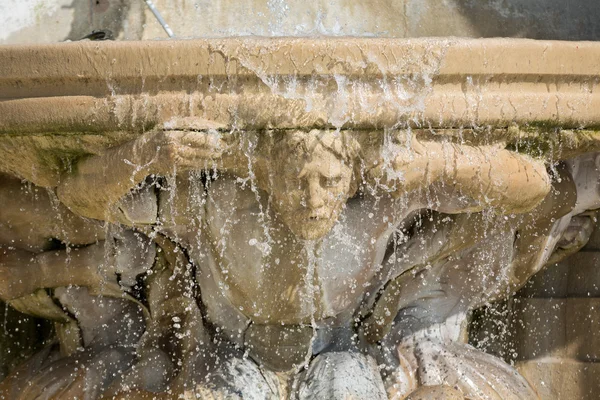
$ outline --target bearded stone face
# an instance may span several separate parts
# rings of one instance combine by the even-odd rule
[[[321,144],[317,144],[310,152],[301,152],[289,155],[287,159],[281,161],[280,169],[271,175],[271,195],[274,206],[287,226],[296,236],[306,240],[314,240],[325,236],[332,228],[336,222],[347,200],[353,194],[352,185],[353,168],[328,149]]]

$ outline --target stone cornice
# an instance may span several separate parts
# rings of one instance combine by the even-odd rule
[[[369,129],[407,125],[440,128],[523,125],[537,125],[573,128],[600,126],[600,96],[597,89],[600,72],[600,44],[591,42],[538,41],[521,39],[397,39],[331,38],[326,39],[268,38],[236,38],[178,41],[114,42],[76,42],[51,45],[0,46],[0,134],[26,134],[68,132],[143,131],[176,116],[200,116],[230,127],[246,129],[278,128],[287,129],[318,127]]]
[[[41,186],[54,187],[71,161],[87,154],[96,154],[177,118],[193,117],[207,121],[223,130],[314,129],[373,130],[410,127],[423,136],[440,135],[475,144],[499,142],[521,151],[553,161],[600,149],[600,97],[598,89],[600,77],[600,43],[494,39],[264,38],[234,38],[177,41],[105,42],[74,42],[49,45],[0,46],[0,170],[25,178]]]

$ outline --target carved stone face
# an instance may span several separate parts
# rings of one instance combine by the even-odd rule
[[[274,206],[279,213],[285,223],[294,234],[303,239],[310,240],[321,238],[329,232],[337,220],[347,200],[352,194],[352,181],[353,167],[320,143],[315,145],[311,151],[288,154],[289,158],[278,160],[280,171],[272,174],[270,190]]]

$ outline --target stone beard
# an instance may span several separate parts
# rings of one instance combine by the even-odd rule
[[[567,166],[559,168],[552,180],[543,162],[496,145],[478,146],[454,143],[450,140],[421,140],[408,132],[382,133],[318,130],[257,133],[251,153],[244,146],[243,133],[227,134],[196,122],[192,131],[185,126],[153,131],[97,155],[78,160],[56,189],[65,236],[58,239],[78,245],[76,263],[66,253],[48,251],[25,238],[18,249],[7,249],[0,260],[2,272],[25,284],[0,288],[1,298],[30,311],[49,299],[37,289],[78,285],[90,292],[62,293],[63,307],[94,309],[95,298],[114,297],[111,316],[122,316],[126,305],[140,315],[133,335],[97,334],[108,318],[86,319],[76,313],[59,324],[78,323],[85,339],[80,345],[66,334],[59,337],[63,357],[56,351],[43,356],[3,382],[2,393],[17,393],[31,380],[27,394],[44,392],[46,379],[59,381],[54,391],[103,398],[142,398],[149,395],[237,396],[243,398],[397,398],[426,399],[436,395],[459,398],[537,398],[527,383],[510,366],[465,344],[462,338],[469,311],[519,286],[544,265],[573,215],[597,207],[597,192],[576,183],[585,177]],[[86,374],[73,379],[70,369],[50,367],[56,359],[66,365],[84,363]],[[112,369],[98,370],[95,365],[113,354]],[[483,249],[496,249],[500,256],[487,262]],[[49,225],[47,215],[34,218],[39,230]],[[51,199],[38,196],[36,207],[48,207]],[[86,355],[63,351],[69,343]],[[4,193],[15,189],[15,181],[1,186]],[[61,234],[47,231],[41,239]],[[589,159],[576,161],[588,169]],[[590,200],[575,205],[577,196]],[[124,373],[109,378],[116,368]]]

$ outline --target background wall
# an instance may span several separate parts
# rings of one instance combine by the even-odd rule
[[[448,36],[483,37],[523,37],[541,39],[585,40],[600,40],[600,1],[596,0],[315,0],[311,1],[291,0],[154,0],[156,6],[178,37],[207,37],[241,35],[282,36],[345,35],[397,37]],[[167,36],[142,0],[0,0],[0,43],[40,43],[79,39],[94,30],[110,29],[118,39],[125,40],[167,38]]]
[[[513,298],[477,311],[470,331],[471,343],[510,362],[535,386],[542,400],[597,400],[600,389],[600,309],[600,224],[597,220],[594,232],[583,249],[556,264],[549,265],[533,277]]]

